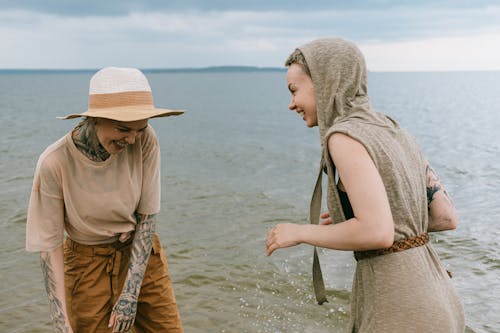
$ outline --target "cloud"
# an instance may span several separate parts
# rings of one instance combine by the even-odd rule
[[[441,1],[440,6],[420,7],[410,11],[407,6],[388,6],[387,10],[350,8],[318,10],[262,10],[264,5],[258,10],[218,10],[200,11],[200,1],[195,9],[167,10],[163,7],[154,12],[149,1],[137,10],[138,4],[130,5],[131,1],[113,2],[118,6],[113,15],[64,15],[56,12],[56,1],[49,1],[45,11],[5,10],[0,2],[0,38],[6,51],[0,54],[0,64],[5,68],[97,68],[108,65],[133,66],[142,68],[197,67],[232,65],[282,66],[283,60],[295,47],[315,38],[329,36],[340,36],[352,40],[360,45],[372,70],[464,69],[499,68],[498,37],[500,33],[500,7],[451,8]],[[226,1],[213,2],[222,8]],[[169,6],[181,5],[174,0]],[[39,1],[30,4],[41,6]]]
[[[0,11],[20,10],[65,16],[126,16],[132,12],[161,12],[165,13],[195,11],[216,11],[220,12],[229,11],[271,12],[270,11],[302,12],[314,10],[319,11],[368,11],[379,10],[383,11],[406,10],[413,11],[423,9],[427,10],[431,9],[463,9],[467,10],[484,8],[496,3],[494,0],[477,0],[473,1],[463,0],[422,0],[418,1],[406,0],[316,0],[312,3],[305,1],[275,0],[254,0],[250,1],[234,0],[191,0],[187,1],[183,0],[154,1],[150,0],[94,0],[78,1],[56,0],[18,0],[14,1],[8,0],[0,0]]]
[[[276,29],[271,25],[275,15],[244,12],[211,12],[205,13],[195,12],[182,14],[146,13],[132,13],[126,16],[108,17],[99,16],[71,17],[15,11],[17,12],[0,13],[0,22],[11,21],[0,25],[0,37],[5,43],[5,48],[16,52],[0,53],[0,63],[14,67],[22,67],[65,68],[69,67],[90,68],[100,67],[104,64],[115,63],[132,65],[140,67],[200,67],[214,65],[237,64],[260,65],[282,64],[281,56],[279,61],[272,60],[264,53],[287,52],[287,48],[282,48],[281,39],[288,31]]]
[[[366,43],[359,45],[366,58],[368,68],[377,71],[445,71],[468,70],[500,70],[500,34],[484,34],[480,35],[440,38],[433,38],[415,41],[380,43]]]

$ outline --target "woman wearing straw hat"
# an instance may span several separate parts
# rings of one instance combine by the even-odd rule
[[[352,293],[351,317],[348,332],[464,332],[463,308],[446,271],[428,240],[428,232],[455,229],[457,222],[456,212],[443,186],[425,158],[415,140],[392,119],[372,110],[367,93],[366,68],[363,56],[353,43],[340,39],[319,39],[306,44],[295,50],[286,61],[288,87],[292,95],[290,109],[296,111],[310,127],[319,126],[322,156],[318,177],[311,203],[310,225],[280,224],[269,230],[267,241],[267,254],[271,255],[275,250],[303,243],[332,249],[353,251],[357,261]],[[316,296],[320,304],[326,301],[324,287],[316,249],[314,249],[313,279]],[[320,217],[326,219],[319,224],[321,201],[322,175],[326,170],[328,177],[327,211]]]
[[[160,209],[160,152],[157,138],[147,119],[182,114],[182,111],[155,108],[149,83],[143,73],[136,69],[108,67],[97,72],[90,81],[88,111],[69,115],[61,119],[85,117],[72,131],[47,148],[41,155],[37,164],[28,210],[26,244],[27,250],[40,252],[42,270],[49,299],[51,315],[56,332],[125,332],[132,328],[135,332],[183,332],[170,279],[165,255],[156,232],[156,215]],[[68,235],[64,241],[64,231]]]

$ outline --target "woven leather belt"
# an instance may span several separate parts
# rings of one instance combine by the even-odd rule
[[[372,250],[362,251],[355,251],[354,254],[356,261],[375,257],[392,253],[399,252],[424,245],[429,241],[429,234],[425,232],[420,235],[399,240],[394,242],[392,246],[388,248]]]

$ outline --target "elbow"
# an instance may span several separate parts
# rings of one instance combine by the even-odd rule
[[[454,207],[450,207],[445,215],[442,216],[443,222],[444,230],[453,230],[457,228],[458,224],[458,218],[457,213]]]
[[[391,229],[381,234],[379,238],[379,244],[378,248],[388,248],[392,246],[394,242],[394,229]]]
[[[457,228],[458,224],[458,219],[455,213],[453,216],[449,217],[447,224],[448,228],[448,230],[455,230]]]
[[[450,220],[450,230],[453,230],[457,228],[458,224],[458,216],[456,210],[453,208]]]
[[[452,211],[442,215],[429,219],[429,228],[428,226],[429,231],[433,232],[434,231],[444,231],[453,230],[457,228],[458,224],[458,219],[457,215],[455,211]]]
[[[377,222],[369,223],[370,227],[366,228],[367,224],[364,225],[366,229],[364,235],[366,236],[364,244],[360,250],[369,250],[389,248],[393,245],[395,233],[394,228],[394,223],[391,215],[387,217],[379,218]]]
[[[377,249],[386,248],[388,248],[392,246],[394,242],[394,236],[395,234],[394,229],[394,225],[392,219],[391,219],[390,223],[384,223],[381,227],[380,225],[377,231],[373,233],[373,238],[374,242],[373,247]]]

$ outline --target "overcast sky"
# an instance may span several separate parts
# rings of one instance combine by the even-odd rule
[[[337,36],[352,40],[357,43],[365,55],[369,69],[373,71],[457,70],[500,70],[500,1],[490,0],[417,0],[413,1],[401,0],[322,0],[318,1],[268,0],[243,1],[201,0],[197,1],[181,0],[134,1],[130,0],[0,0],[0,68],[98,68],[111,65],[145,68],[173,68],[236,65],[270,67],[282,67],[286,56],[296,47],[315,38]]]

